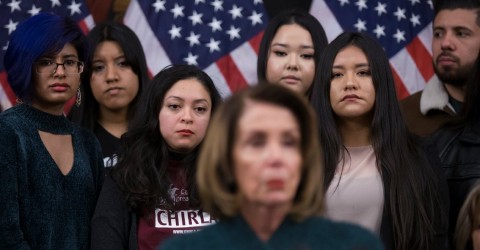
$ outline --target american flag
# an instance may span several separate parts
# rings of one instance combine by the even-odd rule
[[[124,23],[135,31],[141,42],[146,54],[148,67],[151,73],[155,74],[171,63],[197,65],[210,75],[214,81],[219,91],[224,97],[233,92],[257,81],[256,68],[256,63],[259,45],[268,20],[262,0],[158,0],[154,1],[144,0],[132,0],[124,16]]]
[[[40,1],[30,0],[0,0],[0,102],[1,108],[6,109],[11,107],[15,102],[16,98],[7,81],[7,77],[3,63],[4,59],[4,55],[8,45],[9,36],[16,29],[17,25],[26,19],[41,12],[46,12],[55,13],[61,16],[68,16],[77,22],[86,34],[94,25],[94,21],[84,1],[78,0],[61,1],[59,0]]]
[[[313,0],[310,13],[316,17],[322,24],[330,41],[343,31],[356,31],[365,32],[378,39],[383,46],[389,58],[391,67],[393,71],[397,89],[397,94],[400,99],[423,89],[428,82],[435,79],[432,63],[431,48],[432,33],[433,5],[432,0]]]

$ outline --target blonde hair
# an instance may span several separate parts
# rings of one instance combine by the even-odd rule
[[[232,150],[239,120],[244,112],[246,101],[269,103],[289,110],[294,116],[299,126],[301,134],[301,142],[302,170],[300,183],[289,214],[293,219],[301,220],[307,217],[321,214],[324,205],[323,186],[323,167],[321,159],[321,150],[319,146],[315,113],[305,99],[292,91],[278,85],[268,84],[262,84],[237,92],[226,101],[213,116],[199,156],[197,174],[197,180],[200,197],[205,210],[220,219],[230,218],[239,214],[239,205],[232,158]]]
[[[455,235],[454,237],[455,241],[456,249],[465,249],[470,239],[471,241],[471,236],[477,221],[480,219],[480,182],[477,182],[476,184],[469,193],[459,213],[456,225]]]

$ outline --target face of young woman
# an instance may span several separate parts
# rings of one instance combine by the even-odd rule
[[[373,109],[375,102],[375,90],[372,79],[369,65],[366,56],[362,50],[355,46],[349,46],[339,51],[333,63],[332,76],[330,91],[330,100],[332,108],[335,113],[340,119],[349,120],[365,117],[370,115]]]
[[[181,80],[174,84],[167,92],[164,98],[162,106],[159,115],[160,132],[170,149],[176,152],[189,152],[199,145],[204,138],[209,122],[211,113],[212,103],[209,93],[203,85],[194,77],[189,79]]]
[[[235,178],[243,204],[248,205],[275,206],[290,205],[293,201],[301,176],[301,135],[298,123],[290,111],[282,107],[267,103],[251,101],[246,105],[244,113],[238,121],[236,136],[232,152]]]
[[[113,110],[126,109],[136,96],[139,89],[139,79],[130,66],[126,59],[123,51],[117,42],[111,41],[106,41],[98,44],[95,51],[92,63],[92,73],[90,81],[90,84],[94,98],[97,100],[101,109]]]
[[[314,47],[310,33],[300,25],[296,24],[288,24],[280,27],[272,40],[270,46],[267,59],[266,78],[270,83],[281,84],[291,89],[300,93],[305,94],[312,84],[314,78],[315,72]]]
[[[74,46],[68,43],[63,48],[58,54],[51,56],[46,55],[39,58],[33,67],[33,93],[31,103],[32,106],[47,112],[53,107],[60,107],[56,110],[61,114],[64,104],[75,95],[80,85],[80,71],[73,72],[75,69],[79,69],[77,62],[79,60],[77,51]],[[64,63],[64,66],[55,66],[55,63]],[[73,71],[69,70],[73,68]]]

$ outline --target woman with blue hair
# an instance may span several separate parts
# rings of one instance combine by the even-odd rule
[[[88,48],[88,44],[80,28],[70,19],[44,13],[32,17],[20,24],[12,35],[4,59],[10,85],[17,96],[18,105],[3,112],[0,116],[0,193],[0,249],[89,249],[90,222],[103,178],[103,165],[100,147],[94,135],[86,130],[72,124],[63,114],[64,106],[78,91]]]

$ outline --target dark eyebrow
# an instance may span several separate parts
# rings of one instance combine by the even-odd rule
[[[278,46],[286,48],[290,46],[285,45],[287,44],[279,43],[272,43],[270,47]],[[314,46],[306,45],[301,45],[301,48],[304,49],[314,49]]]

